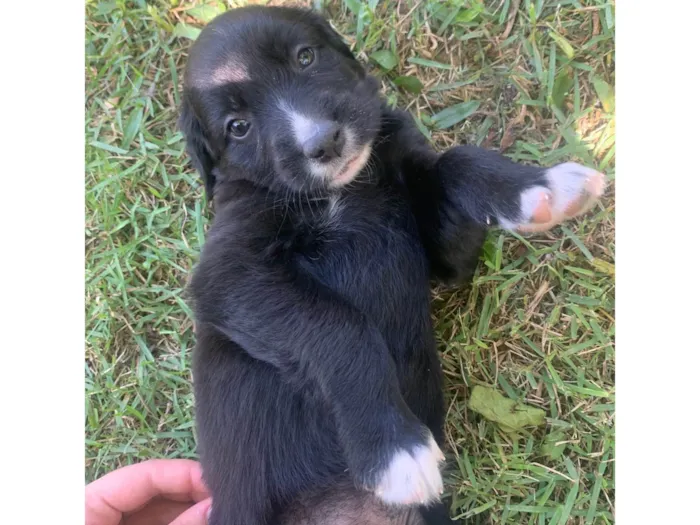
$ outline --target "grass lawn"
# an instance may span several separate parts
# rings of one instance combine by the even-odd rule
[[[323,2],[336,28],[344,34],[360,58],[382,77],[387,99],[409,109],[440,149],[463,141],[501,150],[515,160],[549,165],[572,159],[605,171],[612,182],[602,203],[582,219],[525,239],[497,231],[489,238],[473,288],[435,292],[434,321],[446,377],[450,465],[446,475],[455,518],[475,517],[479,523],[585,524],[614,522],[614,416],[615,412],[614,307],[614,2],[605,0],[345,1]],[[184,289],[207,230],[208,213],[198,177],[188,163],[177,126],[180,74],[192,36],[225,2],[133,1],[89,1],[86,10],[86,295],[85,426],[86,482],[120,465],[154,457],[196,458],[189,362],[194,339]],[[546,410],[546,425],[512,436],[466,408],[474,385],[494,386],[505,396]]]

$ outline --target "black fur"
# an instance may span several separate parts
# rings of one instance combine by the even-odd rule
[[[247,7],[225,13],[207,26],[192,49],[187,68],[181,122],[189,153],[215,205],[215,217],[191,284],[196,316],[197,345],[193,360],[199,447],[206,481],[213,495],[212,525],[258,525],[279,523],[302,494],[319,494],[352,481],[358,488],[373,488],[394,451],[423,443],[430,432],[442,446],[444,413],[440,366],[429,316],[429,285],[432,277],[459,283],[471,278],[489,224],[497,224],[497,215],[519,220],[519,193],[536,183],[546,186],[542,169],[518,165],[495,153],[468,146],[457,147],[439,155],[427,143],[406,113],[389,109],[378,95],[378,82],[366,74],[339,37],[322,18],[310,12],[286,8]],[[326,179],[311,176],[280,102],[304,114],[340,123],[361,144],[372,144],[372,157],[354,182],[333,190]],[[244,66],[239,81],[210,83],[212,72],[228,60]],[[233,115],[253,122],[246,139],[228,137],[225,124]],[[313,46],[317,62],[302,72],[293,61],[299,46]],[[421,511],[427,523],[446,523],[447,512],[439,506]]]

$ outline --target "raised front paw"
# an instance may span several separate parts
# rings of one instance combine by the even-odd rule
[[[580,215],[590,210],[603,194],[605,189],[605,176],[600,172],[573,162],[566,162],[545,170],[544,177],[546,185],[538,185],[531,187],[520,194],[520,220],[516,222],[499,217],[499,222],[504,228],[522,232],[538,232],[545,231],[567,220]]]
[[[380,446],[364,447],[350,453],[349,460],[352,472],[359,485],[372,492],[385,503],[391,505],[412,505],[425,504],[438,501],[443,491],[443,484],[440,467],[445,457],[428,429],[420,425],[417,433],[408,431],[387,441]]]

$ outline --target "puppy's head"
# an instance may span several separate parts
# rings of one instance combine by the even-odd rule
[[[214,19],[201,33],[191,50],[185,74],[181,125],[193,163],[204,179],[207,192],[211,198],[216,184],[229,180],[244,179],[281,191],[322,191],[342,186],[354,180],[369,158],[372,143],[379,128],[381,103],[378,93],[378,82],[366,73],[340,38],[325,20],[312,12],[289,8],[251,6],[229,11]]]

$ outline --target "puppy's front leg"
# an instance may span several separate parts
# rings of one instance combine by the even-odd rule
[[[441,154],[435,152],[406,112],[385,108],[383,115],[385,139],[378,144],[383,156],[399,167],[431,266],[432,274],[443,281],[462,282],[470,278],[477,263],[489,226],[522,232],[544,231],[570,218],[580,215],[590,209],[604,192],[605,176],[589,168],[570,162],[547,168],[519,164],[494,151],[466,145],[452,148]]]
[[[277,251],[275,244],[279,229],[272,221],[261,220],[261,214],[250,214],[249,207],[255,196],[250,196],[238,213],[235,204],[218,212],[192,283],[197,321],[213,327],[254,357],[275,367],[289,384],[309,386],[320,393],[329,408],[329,417],[334,419],[340,444],[346,457],[337,459],[342,466],[345,461],[357,485],[374,492],[387,503],[398,504],[426,503],[438,499],[443,487],[439,465],[444,458],[431,433],[410,410],[401,395],[394,362],[380,332],[366,316],[334,292],[290,264],[283,250]]]
[[[545,231],[567,220],[583,214],[591,208],[603,193],[605,186],[604,175],[592,169],[573,162],[567,162],[548,168],[529,166],[516,163],[496,152],[470,146],[460,146],[451,149],[441,155],[436,166],[437,175],[443,186],[445,199],[482,226],[499,226],[505,229],[523,232]]]
[[[414,210],[434,275],[443,281],[462,282],[470,278],[475,268],[488,227],[496,227],[519,232],[545,231],[564,221],[582,214],[590,209],[604,192],[605,182],[604,175],[574,162],[569,162],[546,168],[518,164],[495,152],[471,146],[458,146],[447,151],[434,160],[426,149],[404,159],[406,179]]]

